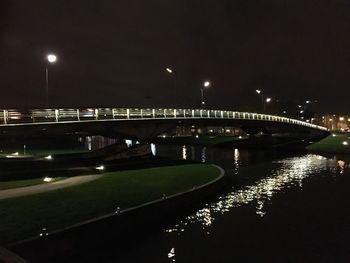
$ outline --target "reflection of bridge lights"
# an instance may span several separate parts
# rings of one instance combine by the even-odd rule
[[[176,261],[174,257],[175,257],[175,248],[171,248],[171,249],[168,254],[168,257],[170,260],[171,258],[174,263]]]
[[[276,163],[282,166],[276,170],[272,170],[270,176],[257,181],[254,185],[250,185],[238,190],[234,190],[231,192],[221,196],[216,203],[209,204],[204,208],[197,211],[196,214],[188,217],[178,225],[171,229],[172,233],[178,231],[189,223],[196,223],[198,222],[205,228],[211,225],[215,219],[215,214],[223,214],[229,211],[233,208],[248,204],[256,200],[256,213],[262,217],[266,215],[266,211],[263,209],[267,201],[270,201],[272,196],[290,185],[302,187],[302,181],[314,173],[322,171],[327,169],[327,159],[321,156],[309,154],[302,157],[294,157],[275,162]],[[329,164],[334,166],[335,164]]]
[[[182,158],[183,160],[187,160],[187,149],[186,145],[183,145],[182,150]]]
[[[204,163],[206,162],[206,147],[203,147],[201,153],[201,162]]]
[[[235,164],[238,163],[238,162],[240,158],[240,154],[238,149],[236,147],[234,150],[234,158]]]
[[[261,216],[261,217],[265,216],[266,212],[267,211],[263,211],[264,204],[265,203],[259,200],[257,201],[256,214],[257,214]]]
[[[240,154],[238,149],[236,147],[234,150],[234,160],[235,169],[234,171],[236,175],[238,172],[239,165],[240,159]]]
[[[337,162],[340,169],[340,174],[342,174],[344,172],[345,168],[345,162],[341,160],[337,160],[339,161]]]
[[[151,144],[151,151],[153,156],[157,155],[156,154],[156,145],[152,143]]]

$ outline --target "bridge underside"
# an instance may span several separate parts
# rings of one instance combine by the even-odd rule
[[[317,141],[327,136],[329,132],[298,125],[270,121],[258,120],[222,119],[202,119],[204,118],[182,119],[155,119],[149,120],[143,119],[136,119],[117,121],[104,121],[100,120],[96,121],[36,124],[5,126],[0,127],[0,139],[13,138],[37,138],[44,137],[49,138],[64,135],[79,135],[83,136],[94,135],[100,135],[115,138],[125,138],[141,140],[149,140],[163,133],[173,131],[178,126],[199,126],[203,127],[210,126],[230,126],[239,128],[251,136],[261,137],[261,135],[268,135],[274,138],[280,138],[284,140],[288,139],[293,140],[308,140]]]

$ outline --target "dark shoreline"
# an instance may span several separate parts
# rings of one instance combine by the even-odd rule
[[[149,233],[158,229],[163,226],[169,225],[182,216],[187,214],[192,211],[210,197],[217,195],[226,186],[227,179],[224,175],[223,169],[221,175],[216,179],[202,186],[161,199],[157,200],[132,208],[126,209],[114,214],[110,214],[99,218],[90,220],[72,227],[56,231],[50,235],[23,241],[7,246],[7,248],[21,256],[33,262],[74,262],[74,258],[84,256],[83,251],[90,249],[98,249],[98,247],[104,247],[109,244],[114,244],[119,243],[118,248],[122,248],[131,241],[135,241],[141,235]]]

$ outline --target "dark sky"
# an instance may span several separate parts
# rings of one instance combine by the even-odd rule
[[[349,104],[350,92],[350,1],[339,0],[146,0],[113,1],[109,0],[61,0],[57,1],[39,0],[0,0],[0,107],[42,107],[45,102],[45,55],[50,51],[58,55],[59,61],[50,68],[50,100],[52,106],[81,107],[97,105],[106,106],[174,106],[175,94],[173,79],[164,69],[168,66],[175,68],[177,75],[177,107],[198,107],[200,102],[200,87],[205,79],[212,81],[212,87],[206,91],[208,107],[247,110],[254,110],[259,102],[255,89],[263,89],[266,94],[285,103],[297,103],[309,99],[318,100],[318,109],[330,112],[350,112]]]

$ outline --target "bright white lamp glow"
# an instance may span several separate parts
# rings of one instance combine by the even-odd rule
[[[205,81],[203,85],[205,86],[203,87],[209,87],[210,86],[210,82],[209,81]]]
[[[271,102],[272,99],[270,98],[266,98],[266,102],[268,103]]]
[[[49,155],[45,157],[44,158],[48,160],[52,160],[52,155]]]
[[[99,170],[101,171],[105,169],[104,165],[99,165],[101,166],[98,166],[94,169]]]
[[[348,145],[348,142],[347,141],[343,141],[342,144],[344,145]]]
[[[260,94],[261,92],[262,91],[258,89],[257,88],[256,93]]]
[[[171,74],[173,72],[170,68],[166,68],[166,71]]]
[[[53,180],[54,179],[50,177],[46,177],[42,180],[45,182],[52,182]]]
[[[47,54],[47,59],[49,63],[55,63],[57,60],[57,56],[53,54],[49,54],[48,56]]]

